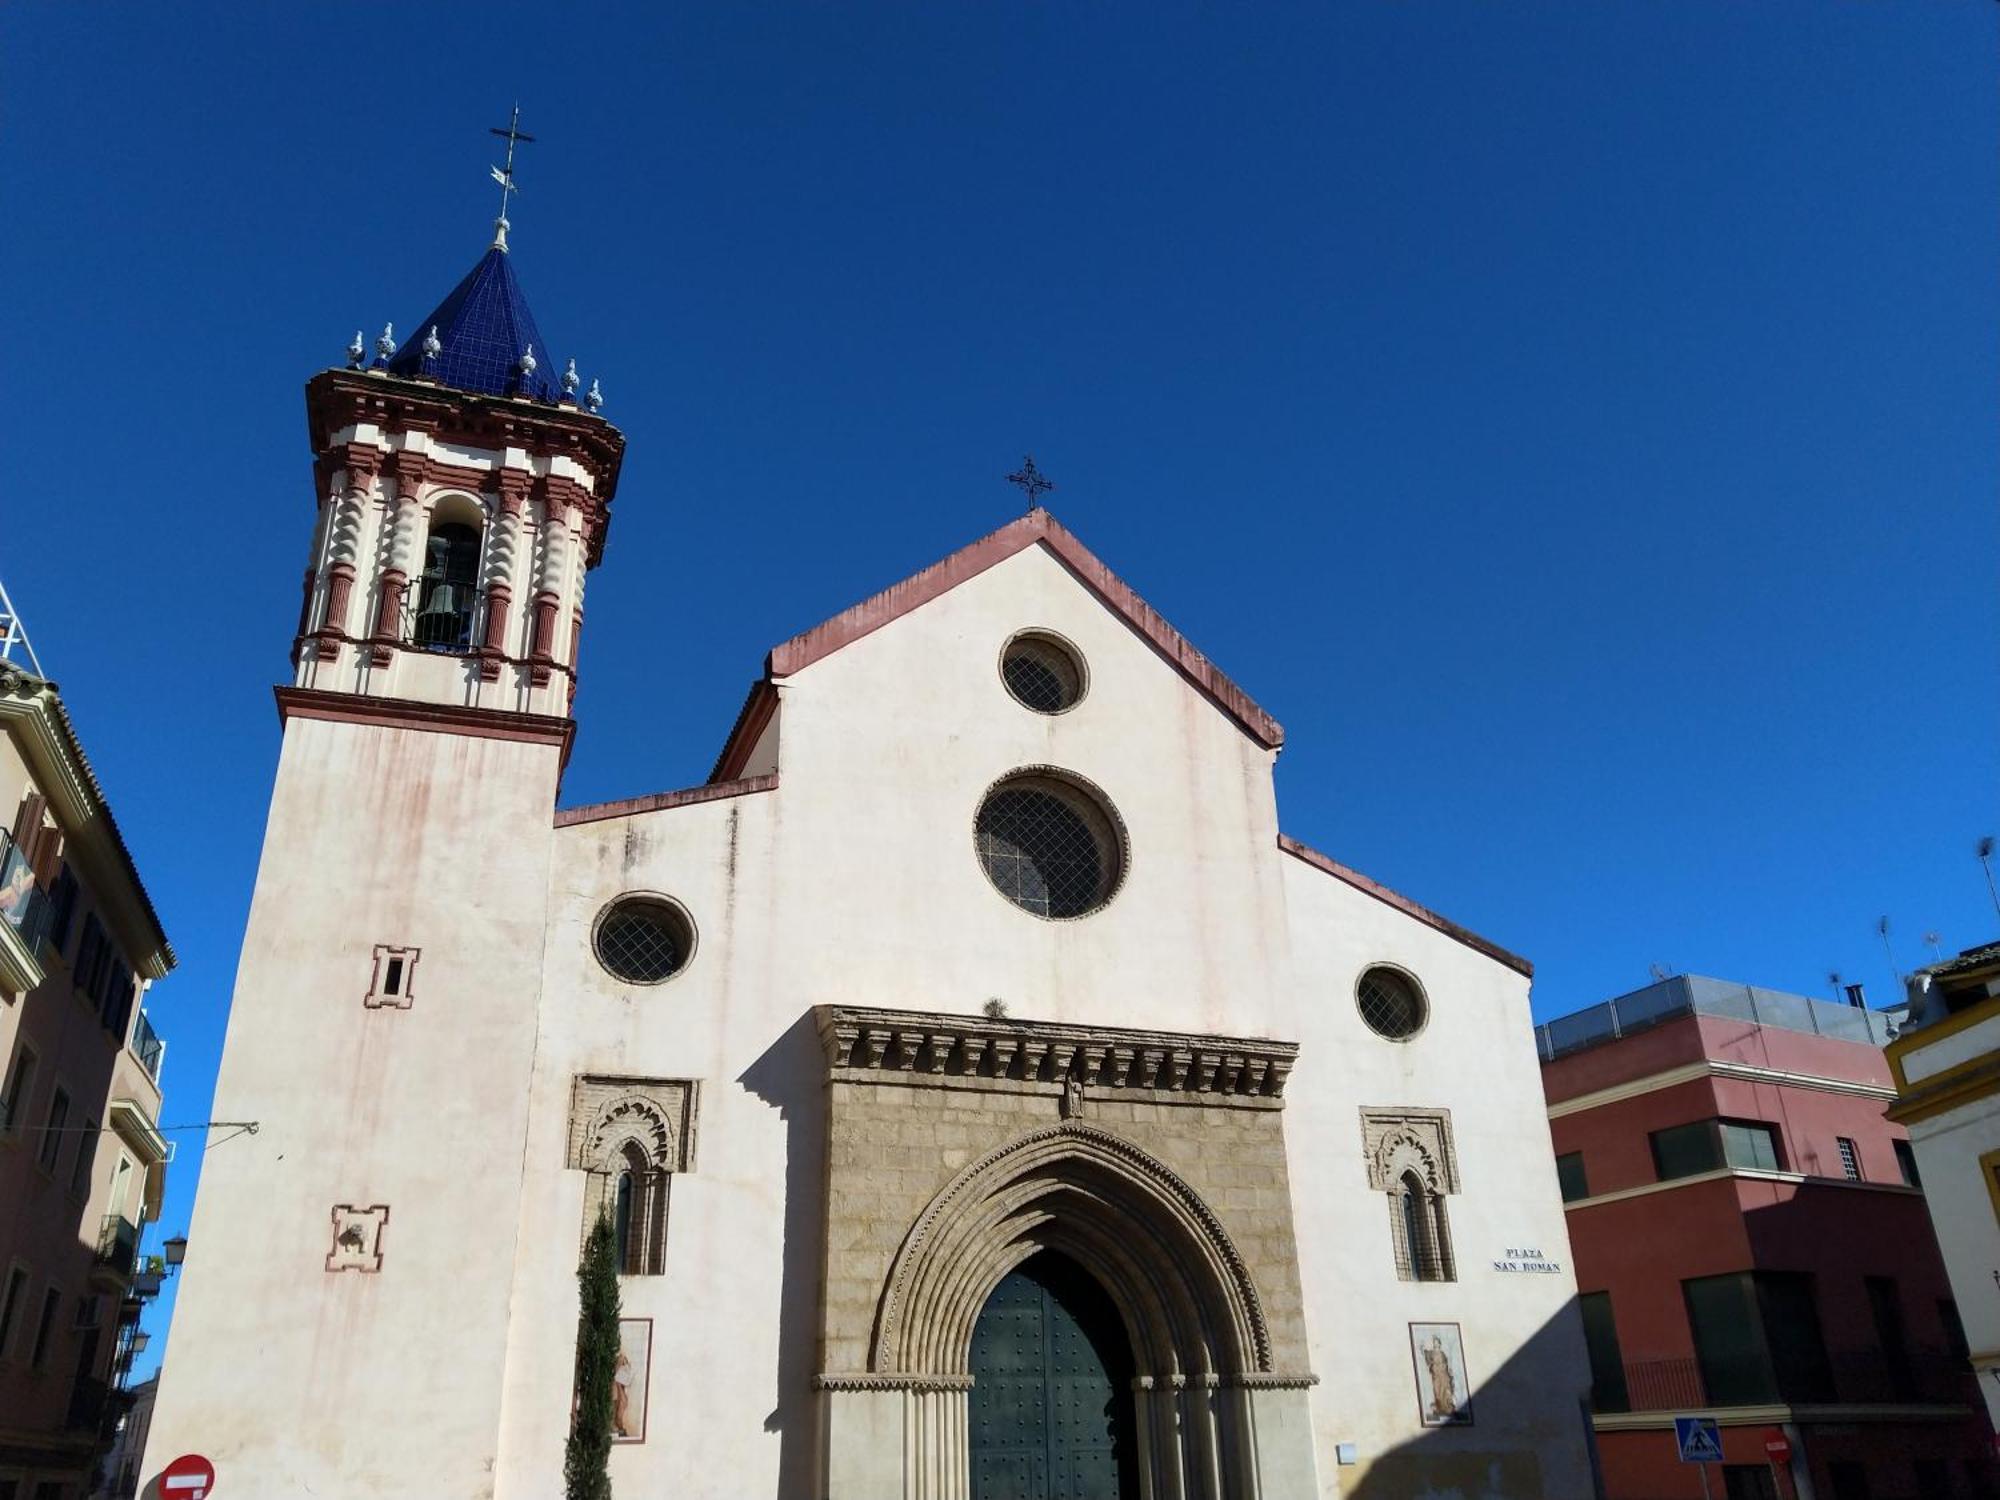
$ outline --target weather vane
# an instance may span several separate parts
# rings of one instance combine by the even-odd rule
[[[495,225],[496,233],[494,246],[504,251],[507,247],[506,237],[509,226],[507,211],[510,196],[519,191],[513,175],[514,157],[517,143],[532,142],[536,138],[518,131],[519,106],[517,101],[513,108],[509,126],[505,128],[490,128],[490,133],[507,138],[508,146],[504,167],[490,167],[490,175],[502,188],[500,213]]]
[[[1041,495],[1056,488],[1037,468],[1032,455],[1027,455],[1020,470],[1007,476],[1006,481],[1017,485],[1027,494],[1031,509],[1038,507]]]

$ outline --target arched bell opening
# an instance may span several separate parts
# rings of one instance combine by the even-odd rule
[[[415,594],[411,641],[421,649],[444,652],[472,650],[485,517],[482,509],[468,497],[453,495],[439,499],[432,510]]]
[[[970,1347],[970,1500],[1039,1500],[1043,1497],[1087,1496],[1094,1500],[1138,1500],[1140,1491],[1131,1351],[1123,1320],[1109,1293],[1080,1263],[1056,1250],[1039,1250],[1002,1276],[976,1317]]]

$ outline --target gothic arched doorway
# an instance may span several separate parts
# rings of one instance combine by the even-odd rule
[[[1100,1285],[1074,1261],[1045,1250],[1030,1257],[1001,1280],[978,1315],[971,1341],[970,1435],[971,1500],[1129,1500],[1139,1492],[1132,1441],[1132,1352],[1115,1306]]]

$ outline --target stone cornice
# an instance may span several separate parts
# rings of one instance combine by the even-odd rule
[[[830,1074],[836,1080],[893,1081],[898,1074],[931,1086],[1038,1086],[1055,1092],[1071,1087],[1188,1095],[1202,1103],[1279,1105],[1299,1048],[1296,1043],[940,1013],[820,1005],[815,1015]]]

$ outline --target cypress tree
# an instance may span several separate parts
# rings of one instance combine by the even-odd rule
[[[611,1500],[608,1458],[612,1442],[613,1382],[619,1350],[620,1301],[617,1280],[618,1265],[615,1237],[608,1215],[600,1215],[589,1235],[578,1273],[580,1304],[577,1350],[576,1408],[565,1456],[565,1500]]]

